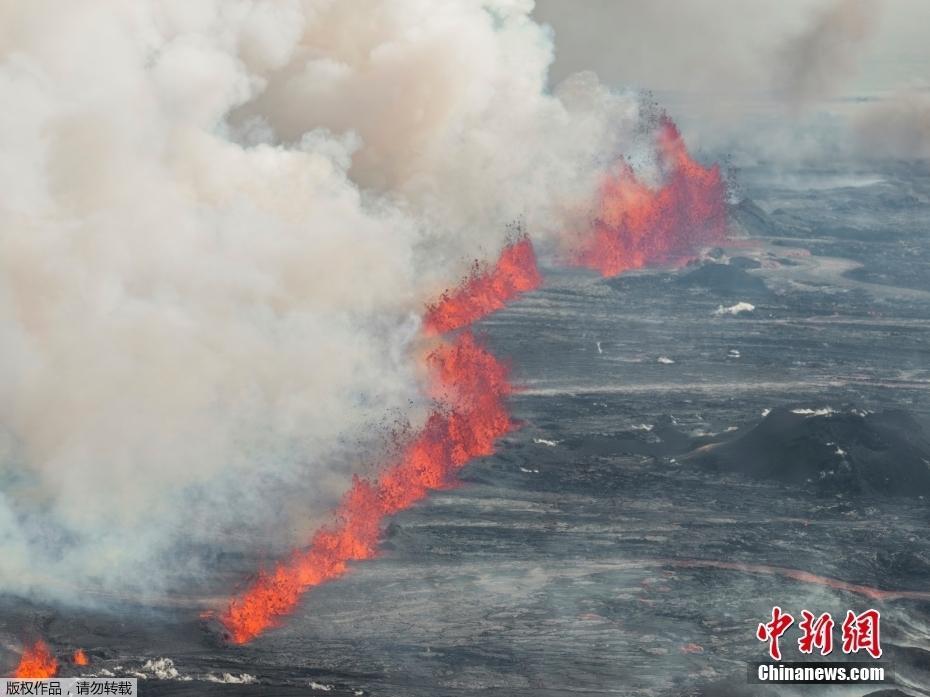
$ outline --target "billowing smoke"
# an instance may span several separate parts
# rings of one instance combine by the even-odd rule
[[[875,32],[880,4],[874,0],[838,0],[823,12],[801,33],[784,44],[778,63],[777,87],[788,102],[796,106],[834,96],[855,73],[859,65],[864,42]]]
[[[398,423],[423,420],[422,369],[411,357],[423,306],[465,273],[472,259],[495,257],[515,219],[545,248],[571,212],[596,189],[597,177],[632,139],[639,111],[634,98],[608,92],[589,74],[569,80],[554,95],[545,89],[552,37],[529,18],[531,2],[410,0],[142,1],[127,3],[0,0],[0,254],[0,590],[79,598],[88,586],[140,593],[199,574],[207,555],[274,539],[277,550],[302,541]]]

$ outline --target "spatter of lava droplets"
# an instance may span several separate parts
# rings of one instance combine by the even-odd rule
[[[25,649],[14,673],[14,678],[33,678],[33,679],[54,677],[58,670],[58,662],[44,641],[38,640],[32,646]]]
[[[664,116],[657,133],[658,162],[664,179],[659,188],[652,188],[641,181],[627,163],[620,164],[602,183],[597,209],[591,223],[592,229],[584,232],[570,260],[573,264],[595,269],[606,277],[653,264],[676,263],[691,258],[698,248],[722,243],[727,236],[726,189],[718,166],[705,167],[691,157],[675,124]]]
[[[462,331],[452,341],[441,344],[426,358],[432,382],[430,391],[437,404],[422,429],[402,451],[401,456],[373,482],[357,477],[337,508],[334,523],[316,532],[308,548],[295,552],[269,572],[262,572],[246,592],[232,600],[220,619],[233,643],[246,643],[276,623],[277,619],[292,612],[304,591],[345,574],[349,562],[375,557],[383,519],[423,499],[430,491],[453,485],[457,471],[474,458],[492,454],[495,440],[512,428],[506,401],[512,390],[505,367],[469,331]],[[507,248],[496,266],[465,281],[463,287],[480,289],[482,303],[473,303],[470,294],[457,291],[444,296],[442,316],[456,320],[435,325],[434,331],[471,321],[502,306],[514,294],[515,283],[498,279],[519,275],[521,291],[537,286],[539,281],[535,255],[528,239]],[[503,298],[493,297],[494,291],[507,295]],[[522,266],[518,273],[513,270],[514,263]]]
[[[535,258],[534,250],[529,239],[524,236],[506,247],[494,267],[490,269],[483,269],[477,262],[470,276],[458,288],[444,293],[438,301],[428,307],[424,319],[424,329],[428,334],[436,335],[469,325],[484,316],[502,308],[519,294],[538,287],[541,281]]]

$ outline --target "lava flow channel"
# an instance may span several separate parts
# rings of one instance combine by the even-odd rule
[[[722,243],[726,236],[726,189],[718,166],[705,167],[691,157],[676,126],[667,116],[660,122],[656,142],[659,166],[663,176],[663,184],[654,189],[641,181],[627,163],[620,164],[602,183],[597,210],[589,230],[582,237],[570,259],[571,263],[597,270],[604,276],[613,276],[627,270],[641,268],[650,264],[675,263],[691,257],[697,248]]]
[[[44,641],[38,640],[32,646],[25,649],[14,673],[14,678],[25,678],[34,679],[54,677],[58,670],[58,662]]]
[[[512,391],[505,366],[481,345],[469,331],[463,331],[452,341],[440,344],[426,359],[432,379],[431,392],[437,404],[420,432],[406,445],[397,461],[373,481],[356,477],[338,507],[332,524],[317,531],[307,548],[297,551],[270,571],[261,572],[248,590],[232,600],[219,618],[233,643],[247,643],[294,610],[302,594],[310,588],[345,574],[349,562],[375,557],[384,518],[405,509],[426,496],[429,491],[453,485],[456,473],[473,458],[492,454],[495,440],[509,431],[513,425],[505,402]],[[522,265],[519,288],[526,291],[540,280],[532,247],[527,239],[507,248],[495,268],[466,280],[462,290],[445,295],[442,303],[448,309],[442,316],[458,318],[452,324],[434,324],[434,331],[475,319],[503,305],[516,287],[514,283],[495,281],[505,276],[512,278],[512,264]],[[482,301],[475,303],[465,288],[477,289]],[[503,293],[506,297],[495,297],[493,292]]]

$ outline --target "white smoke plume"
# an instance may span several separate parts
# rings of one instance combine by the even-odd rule
[[[564,224],[564,213],[590,194],[599,170],[630,142],[638,113],[634,97],[609,93],[590,75],[569,80],[556,95],[545,88],[552,36],[528,17],[533,3],[519,0],[200,0],[139,0],[129,3],[0,0],[0,352],[0,591],[43,593],[79,600],[87,588],[154,593],[170,577],[199,573],[210,550],[253,546],[270,538],[283,547],[302,540],[347,485],[347,477],[379,452],[380,436],[395,421],[422,416],[415,342],[422,305],[460,277],[472,259],[496,256],[514,219],[543,241]]]

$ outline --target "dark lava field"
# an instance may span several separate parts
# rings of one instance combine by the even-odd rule
[[[930,171],[904,164],[860,172],[743,170],[731,210],[733,242],[682,268],[641,271],[606,280],[581,270],[546,270],[544,286],[479,324],[493,352],[509,361],[518,390],[511,406],[522,427],[500,442],[497,454],[466,466],[460,484],[392,518],[380,557],[307,594],[293,618],[246,647],[225,647],[199,618],[197,601],[154,608],[121,603],[108,612],[80,611],[5,598],[0,603],[0,662],[15,665],[17,643],[28,630],[58,648],[83,646],[92,660],[88,674],[138,675],[142,695],[370,695],[379,697],[637,695],[660,697],[930,695],[930,323]],[[747,685],[747,662],[766,659],[766,646],[755,637],[757,624],[770,619],[773,604],[799,617],[801,609],[831,613],[839,625],[847,610],[880,609],[883,660],[894,665],[896,686],[766,687]],[[794,628],[781,641],[786,660],[800,660]]]

